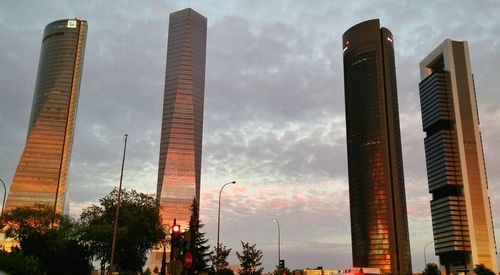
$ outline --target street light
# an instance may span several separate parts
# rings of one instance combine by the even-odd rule
[[[427,265],[426,252],[426,250],[428,245],[430,244],[434,244],[434,242],[432,241],[427,243],[426,243],[424,247],[424,265],[425,263],[424,269]]]
[[[218,262],[219,260],[219,250],[220,242],[219,244],[220,228],[220,215],[221,197],[222,191],[224,188],[226,186],[230,184],[235,184],[236,182],[237,181],[233,181],[227,183],[222,186],[219,193],[218,210],[218,217],[217,236],[217,241],[216,254],[216,258]]]
[[[280,224],[278,219],[276,218],[273,220],[276,224],[277,222],[278,228],[278,267],[280,264],[281,257],[280,254]]]
[[[6,186],[2,179],[0,177],[0,182],[2,183],[4,190],[3,201],[2,205],[2,209],[0,213],[0,216],[3,216],[4,207],[5,207],[6,191]]]

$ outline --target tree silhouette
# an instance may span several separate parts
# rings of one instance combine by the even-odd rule
[[[257,275],[261,274],[264,269],[261,265],[262,265],[261,261],[263,254],[261,250],[254,248],[257,246],[254,244],[252,245],[247,242],[240,241],[243,249],[241,254],[236,252],[238,258],[240,262],[241,269],[239,271],[239,275]]]
[[[159,217],[159,210],[154,196],[136,192],[135,190],[128,191],[122,190],[120,213],[118,221],[118,225],[115,258],[116,271],[126,271],[141,272],[147,258],[147,252],[155,245],[165,239],[165,233]],[[94,259],[101,262],[101,270],[109,262],[113,235],[114,219],[116,211],[116,206],[118,191],[116,187],[110,194],[99,200],[100,205],[94,205],[85,209],[81,215],[81,221],[83,225],[83,232],[82,236],[90,250]]]
[[[201,223],[199,219],[199,209],[197,204],[196,199],[194,199],[191,207],[192,213],[189,224],[190,235],[190,250],[192,254],[193,258],[193,265],[190,271],[191,274],[195,273],[208,272],[210,268],[208,263],[210,260],[212,253],[208,244],[208,240],[205,236],[205,232],[200,232],[200,230],[205,225]]]
[[[441,273],[439,268],[437,264],[435,263],[427,263],[423,272],[422,271],[422,275],[440,275]]]
[[[5,228],[7,237],[12,237],[18,240],[20,247],[7,257],[13,261],[23,260],[23,257],[16,257],[14,253],[22,253],[27,261],[26,265],[35,269],[39,268],[42,273],[53,274],[88,274],[90,271],[90,261],[91,257],[90,253],[83,244],[81,238],[78,223],[67,216],[55,213],[52,207],[44,205],[36,205],[32,207],[22,207],[14,209],[6,213],[1,217],[0,224],[0,228]],[[33,265],[33,261],[38,262],[40,265]],[[10,272],[15,273],[12,269]]]
[[[476,265],[474,269],[474,273],[477,275],[496,275],[493,271],[488,268],[483,265],[485,264],[478,264],[480,265]]]
[[[229,264],[227,261],[227,257],[228,257],[231,251],[231,248],[229,248],[221,244],[220,243],[219,248],[215,247],[214,248],[214,253],[210,256],[210,260],[211,260],[213,265],[216,269],[217,270],[225,269]],[[218,249],[218,254],[217,252]]]

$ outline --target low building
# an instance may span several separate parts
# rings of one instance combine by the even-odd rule
[[[366,267],[352,267],[347,269],[342,273],[345,275],[380,275],[381,273],[381,272],[380,268]]]
[[[321,268],[323,267],[316,267],[318,268],[310,269],[310,268],[294,270],[292,272],[293,275],[331,275],[341,273],[341,270],[337,270],[333,269],[332,270],[326,269]]]

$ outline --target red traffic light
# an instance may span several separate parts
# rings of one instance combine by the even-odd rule
[[[179,236],[181,227],[179,226],[181,225],[175,224],[174,224],[172,228],[172,235],[175,239],[176,238]]]
[[[179,233],[180,231],[180,225],[174,224],[172,229],[174,233]]]

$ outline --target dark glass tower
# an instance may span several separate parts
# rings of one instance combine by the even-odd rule
[[[157,187],[157,198],[161,207],[161,217],[164,224],[171,227],[174,217],[183,230],[188,228],[191,213],[191,206],[194,199],[199,203],[200,187],[202,143],[204,100],[207,18],[189,8],[170,14],[168,38],[166,71],[162,126]],[[152,271],[161,259],[161,253],[154,252],[149,265]]]
[[[411,262],[401,146],[398,107],[393,39],[391,32],[385,28],[380,28],[379,20],[375,19],[357,24],[343,34],[343,54],[348,158],[351,229],[353,258],[353,265],[359,267],[373,267],[380,268],[382,272],[396,274],[411,274]]]
[[[6,205],[6,210],[37,204],[44,204],[54,207],[55,212],[62,213],[64,207],[74,128],[86,40],[87,24],[85,20],[66,19],[53,22],[46,26],[43,37],[38,70],[26,143],[14,176],[10,189]]]
[[[421,81],[419,85],[423,127],[426,134],[425,146],[429,191],[432,195],[431,210],[436,254],[439,256],[440,263],[447,273],[471,272],[476,264],[482,264],[498,273],[495,240],[484,160],[473,76],[471,70],[467,42],[455,41],[447,39],[420,63]]]

